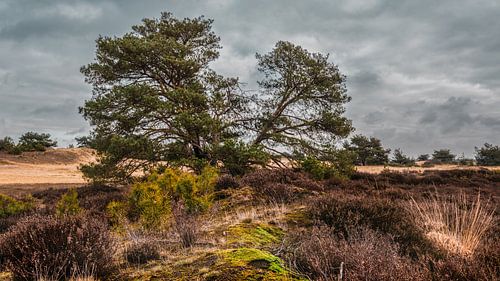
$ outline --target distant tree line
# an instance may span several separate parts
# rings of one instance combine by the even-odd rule
[[[416,164],[416,161],[424,161],[424,166],[429,166],[437,164],[451,164],[470,165],[493,166],[500,165],[500,146],[486,143],[481,148],[475,147],[475,159],[468,159],[463,155],[459,157],[451,152],[450,149],[441,149],[435,150],[431,155],[427,154],[421,154],[415,159],[404,154],[400,147],[394,150],[392,158],[389,157],[391,149],[387,149],[382,146],[381,140],[374,137],[368,137],[361,135],[354,135],[349,142],[344,142],[344,148],[354,154],[353,158],[354,164],[363,166],[368,165],[383,165],[406,166],[412,166]]]
[[[57,146],[57,142],[51,139],[50,134],[45,133],[25,132],[19,139],[16,144],[12,138],[8,136],[0,140],[0,151],[6,152],[10,154],[21,154],[22,152],[35,151],[44,151],[48,148]]]

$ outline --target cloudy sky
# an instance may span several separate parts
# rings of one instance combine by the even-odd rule
[[[255,52],[267,53],[279,39],[290,41],[315,52],[330,53],[331,59],[348,78],[347,87],[352,99],[347,113],[359,133],[380,138],[385,146],[393,149],[399,147],[411,155],[430,152],[434,149],[447,147],[457,154],[473,155],[473,148],[485,142],[500,144],[500,0],[418,0],[311,0],[307,1],[285,0],[276,1],[264,0],[161,0],[142,1],[128,0],[101,1],[95,0],[0,0],[0,137],[7,135],[17,137],[25,131],[32,130],[51,133],[63,146],[71,143],[75,137],[87,134],[89,127],[76,110],[91,94],[90,87],[84,83],[79,67],[92,61],[95,49],[95,40],[99,34],[113,36],[123,34],[145,17],[158,17],[161,11],[170,11],[177,17],[194,17],[202,15],[215,20],[214,29],[221,38],[223,47],[220,58],[212,67],[225,75],[238,76],[250,88],[255,87],[256,71]]]

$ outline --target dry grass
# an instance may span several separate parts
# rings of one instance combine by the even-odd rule
[[[490,206],[489,201],[482,201],[479,193],[474,201],[468,200],[466,195],[453,196],[445,198],[440,197],[437,193],[429,199],[418,202],[412,198],[409,202],[409,210],[413,214],[416,224],[425,231],[428,238],[434,242],[438,246],[454,254],[458,254],[465,257],[470,257],[474,252],[489,229],[495,225],[494,214],[495,210]]]

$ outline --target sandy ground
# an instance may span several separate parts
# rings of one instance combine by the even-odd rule
[[[54,149],[43,152],[32,152],[19,155],[0,154],[0,193],[16,194],[35,191],[52,187],[59,188],[72,187],[82,185],[85,181],[78,169],[80,164],[91,162],[95,160],[95,156],[92,150],[75,148],[73,149]]]
[[[78,169],[79,165],[91,162],[95,160],[95,152],[90,149],[74,148],[72,149],[52,149],[45,152],[36,152],[24,153],[21,155],[11,155],[4,153],[0,153],[0,193],[12,195],[20,195],[40,190],[51,188],[63,188],[79,186],[86,183]],[[471,167],[452,165],[439,165],[431,168],[411,167],[358,166],[356,169],[361,172],[379,173],[386,169],[403,172],[422,172],[426,170],[473,169],[478,169],[481,167]],[[493,167],[493,169],[500,169],[500,167]]]

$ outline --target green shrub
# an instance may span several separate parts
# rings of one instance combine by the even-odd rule
[[[56,214],[59,216],[70,215],[74,215],[78,214],[81,210],[78,199],[78,194],[76,190],[75,189],[71,189],[60,198],[56,205]]]
[[[134,221],[139,221],[139,223],[147,229],[159,227],[168,216],[170,213],[170,202],[169,198],[158,184],[153,180],[151,179],[146,182],[134,185],[129,198],[129,217]]]
[[[12,138],[10,137],[5,137],[2,139],[0,139],[0,151],[6,151],[8,152],[12,150],[15,146],[15,144]]]
[[[128,205],[126,202],[114,201],[110,201],[106,208],[106,214],[110,224],[112,226],[117,230],[122,230],[123,222],[125,221],[128,209]]]
[[[305,172],[309,174],[317,180],[321,180],[334,178],[345,179],[349,178],[354,172],[353,156],[352,152],[344,150],[338,150],[333,153],[329,158],[322,161],[317,158],[311,157],[307,157],[299,162],[300,168]]]
[[[20,201],[6,195],[0,194],[0,218],[4,218],[10,216],[22,213],[27,211],[31,209],[32,208],[32,204],[28,199],[28,202],[26,202]]]
[[[165,169],[162,174],[154,173],[146,181],[134,185],[129,198],[129,216],[134,219],[139,220],[141,224],[147,228],[153,228],[160,227],[163,221],[169,217],[171,213],[171,201],[182,201],[188,213],[197,213],[206,210],[212,202],[215,184],[218,177],[218,173],[216,169],[211,167],[205,167],[199,175],[198,175],[172,168]]]

